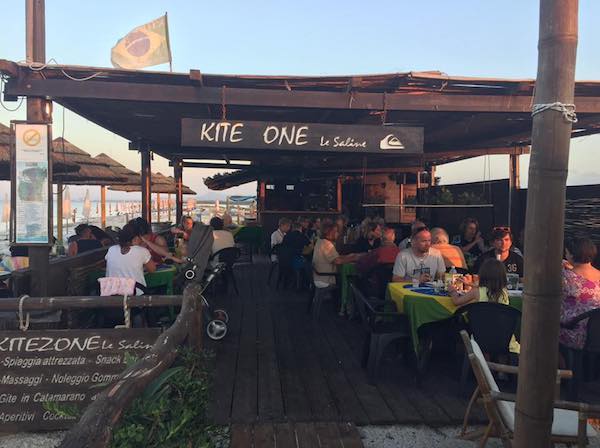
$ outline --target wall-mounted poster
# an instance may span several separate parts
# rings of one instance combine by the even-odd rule
[[[12,122],[13,132],[11,190],[12,197],[11,204],[12,227],[11,243],[30,245],[40,244],[45,245],[51,243],[52,231],[50,226],[51,216],[49,197],[51,193],[49,154],[50,128],[49,124],[43,124],[19,122]]]

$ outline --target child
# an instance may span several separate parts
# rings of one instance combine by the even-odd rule
[[[495,259],[488,259],[482,265],[479,272],[479,287],[474,287],[469,291],[463,295],[459,295],[455,288],[450,289],[452,301],[456,306],[461,306],[471,302],[486,301],[509,305],[509,301],[507,289],[507,280],[506,271],[503,263]]]
[[[504,263],[495,259],[487,259],[482,265],[479,272],[479,286],[474,286],[470,291],[460,296],[452,286],[450,289],[450,294],[454,305],[461,306],[473,302],[492,302],[505,305],[509,305],[509,300],[507,288],[507,275]],[[516,354],[520,353],[520,344],[513,335],[509,345],[509,351]]]

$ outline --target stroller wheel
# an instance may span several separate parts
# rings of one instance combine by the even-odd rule
[[[218,309],[214,311],[213,314],[214,319],[220,320],[226,323],[230,322],[229,321],[229,317],[227,312],[223,309]]]
[[[227,324],[221,320],[215,319],[210,321],[207,325],[206,330],[208,336],[213,340],[219,340],[224,338],[227,332]]]
[[[186,279],[188,280],[192,280],[194,279],[196,275],[196,271],[193,269],[187,269],[184,274]]]

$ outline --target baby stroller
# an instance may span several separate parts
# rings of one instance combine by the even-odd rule
[[[195,223],[188,241],[188,256],[186,259],[187,263],[183,271],[186,282],[202,282],[202,289],[200,293],[200,297],[203,305],[203,317],[206,324],[206,332],[209,338],[216,340],[223,339],[227,333],[227,325],[229,318],[227,312],[221,309],[212,310],[210,304],[203,294],[212,281],[227,268],[225,263],[219,263],[212,267],[205,277],[205,272],[212,249],[213,239],[212,228],[201,223]]]

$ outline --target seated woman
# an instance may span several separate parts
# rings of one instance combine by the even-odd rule
[[[464,254],[467,262],[470,268],[474,263],[475,259],[485,252],[485,243],[481,235],[477,219],[468,217],[461,222],[460,227],[460,235],[455,236],[452,240],[452,244],[460,247]]]
[[[563,285],[564,297],[561,308],[561,322],[565,323],[586,312],[596,308],[600,308],[600,271],[592,266],[592,262],[597,256],[597,246],[589,239],[583,237],[567,242],[565,251],[567,260],[572,268],[563,270]],[[561,328],[559,339],[562,345],[576,349],[582,349],[585,343],[587,328],[587,319],[578,323],[573,329]]]
[[[152,258],[149,250],[141,246],[142,241],[135,228],[131,223],[127,223],[119,233],[119,244],[109,248],[105,257],[106,263],[106,277],[131,278],[141,285],[146,286],[144,275],[144,269],[148,272],[154,272],[156,269],[156,265]],[[141,295],[142,291],[137,287],[136,294]]]
[[[145,247],[150,251],[153,261],[157,264],[162,263],[165,259],[170,257],[166,240],[160,235],[153,233],[150,224],[143,218],[139,217],[129,222],[135,227],[135,229],[141,240],[141,246]]]
[[[507,286],[507,277],[506,270],[503,263],[495,259],[487,259],[482,265],[479,272],[479,287],[475,286],[470,290],[461,296],[454,287],[450,287],[450,294],[454,305],[459,306],[465,305],[472,302],[491,302],[505,305],[509,305],[509,300]],[[520,353],[520,343],[513,337],[510,342],[509,350],[513,353]]]
[[[102,243],[96,239],[89,225],[80,225],[79,238],[69,243],[68,250],[68,255],[71,256],[77,255],[82,253],[101,248],[102,247]]]
[[[460,247],[449,244],[449,237],[447,232],[442,228],[436,227],[431,230],[432,243],[432,247],[440,251],[447,269],[453,266],[456,268],[467,269],[467,266],[464,255]]]
[[[223,219],[215,216],[210,221],[210,225],[213,229],[213,244],[212,248],[211,255],[213,255],[221,250],[226,248],[230,248],[235,246],[234,238],[231,232],[227,230],[224,230],[224,223]]]

